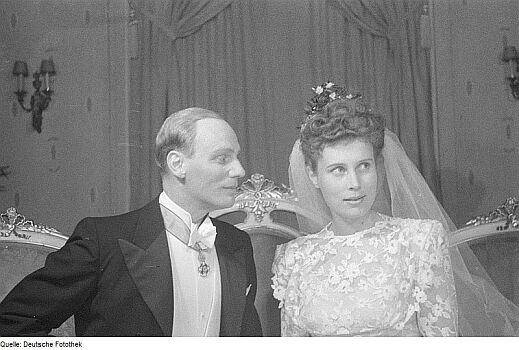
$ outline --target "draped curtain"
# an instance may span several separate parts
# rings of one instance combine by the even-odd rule
[[[364,32],[376,37],[381,37],[387,39],[387,64],[385,68],[386,80],[389,84],[385,87],[390,99],[384,103],[389,109],[387,115],[391,115],[391,122],[389,126],[399,137],[408,154],[420,170],[437,196],[440,196],[438,177],[435,160],[429,61],[427,53],[420,45],[420,18],[424,5],[424,1],[406,0],[328,0],[328,2],[342,13],[347,21],[356,25]]]
[[[136,15],[139,25],[138,29],[139,56],[130,62],[130,85],[129,89],[130,101],[129,129],[130,151],[130,208],[138,208],[150,200],[161,191],[161,186],[159,170],[154,161],[154,144],[155,136],[163,121],[170,113],[168,98],[172,71],[177,71],[181,67],[175,67],[172,58],[172,50],[177,39],[185,37],[199,30],[201,26],[213,18],[234,0],[130,0],[130,6],[136,11]],[[172,112],[180,109],[173,107]],[[178,80],[173,84],[179,84]]]
[[[192,106],[204,107],[221,113],[236,131],[242,148],[241,160],[248,176],[257,171],[279,183],[288,183],[288,157],[303,117],[303,107],[312,94],[310,88],[328,80],[362,93],[376,110],[386,115],[388,127],[398,133],[408,153],[422,171],[433,189],[437,191],[432,133],[432,118],[426,55],[419,45],[419,18],[422,2],[410,0],[335,1],[303,0],[229,0],[225,1],[203,0],[134,0],[132,4],[137,11],[139,23],[139,57],[131,62],[130,77],[131,205],[134,209],[160,193],[160,178],[153,154],[154,137],[165,117],[178,110]]]

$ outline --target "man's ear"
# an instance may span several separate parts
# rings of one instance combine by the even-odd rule
[[[317,177],[316,171],[315,173],[310,166],[306,166],[306,171],[309,177],[315,188],[319,188]]]
[[[185,169],[184,162],[185,156],[182,152],[176,151],[170,151],[167,156],[167,165],[171,173],[178,178],[183,179],[185,178]]]

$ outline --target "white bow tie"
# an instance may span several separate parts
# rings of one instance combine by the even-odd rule
[[[196,246],[198,242],[201,249],[213,248],[217,232],[215,227],[208,215],[199,226],[191,222],[190,228],[177,214],[161,204],[161,210],[164,220],[166,230],[185,244],[198,250]]]
[[[211,219],[207,216],[197,229],[196,224],[191,223],[191,232],[188,244],[188,246],[193,247],[198,243],[201,249],[208,249],[213,247],[217,233],[216,228],[212,223]]]

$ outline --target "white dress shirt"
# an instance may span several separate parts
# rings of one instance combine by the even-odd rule
[[[168,244],[171,261],[173,281],[174,308],[172,336],[218,336],[220,329],[221,299],[221,283],[218,259],[214,245],[203,250],[205,261],[209,266],[210,270],[207,276],[201,276],[198,270],[200,264],[198,251],[188,245],[193,232],[197,230],[197,225],[193,223],[190,214],[171,200],[163,191],[159,197],[159,202],[166,227]],[[212,224],[208,215],[202,224],[206,227]]]

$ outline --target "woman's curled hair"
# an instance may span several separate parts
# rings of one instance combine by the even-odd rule
[[[384,145],[384,122],[383,117],[364,107],[362,101],[355,99],[337,99],[327,104],[322,110],[315,113],[308,117],[300,132],[301,150],[305,159],[305,164],[311,167],[315,172],[318,158],[321,156],[323,149],[327,146],[337,144],[338,142],[360,140],[370,143],[373,147],[375,157],[378,157]]]

